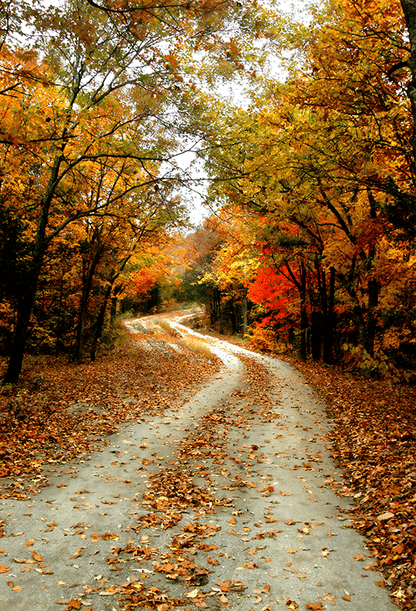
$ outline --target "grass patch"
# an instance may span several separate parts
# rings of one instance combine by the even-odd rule
[[[215,361],[217,358],[216,356],[205,343],[195,338],[191,337],[182,337],[182,339],[177,343],[187,348],[193,352],[206,358],[211,361]]]
[[[158,326],[168,335],[171,337],[176,337],[174,338],[180,337],[180,334],[173,328],[171,326],[166,320],[162,319],[163,320],[156,320],[155,323]]]

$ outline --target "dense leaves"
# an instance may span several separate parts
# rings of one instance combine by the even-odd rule
[[[415,495],[416,473],[415,467],[416,435],[415,393],[413,388],[402,390],[400,394],[386,383],[363,380],[354,375],[310,363],[298,363],[299,367],[323,397],[327,405],[327,412],[334,424],[328,439],[332,444],[334,459],[343,467],[347,488],[340,493],[355,499],[355,507],[351,514],[354,520],[354,526],[364,534],[397,603],[403,609],[413,609],[415,595],[414,572],[416,523],[415,518],[416,499]]]
[[[234,230],[222,230],[223,241],[213,256],[212,278],[220,290],[228,277],[227,293],[239,290],[243,279],[250,299],[258,306],[251,311],[254,342],[266,326],[278,344],[296,348],[304,359],[309,354],[328,363],[354,357],[358,367],[374,374],[406,379],[401,370],[414,368],[414,305],[408,297],[414,293],[414,245],[412,216],[414,208],[413,89],[410,79],[413,54],[412,45],[414,24],[406,3],[376,1],[369,3],[341,0],[313,9],[307,28],[293,26],[285,43],[293,45],[294,54],[288,63],[285,83],[270,79],[261,94],[253,96],[251,106],[241,108],[224,105],[221,112],[214,113],[207,106],[202,114],[206,147],[201,152],[213,181],[209,195],[210,201],[222,210],[218,216]],[[249,271],[235,277],[237,267],[244,271],[244,263]]]

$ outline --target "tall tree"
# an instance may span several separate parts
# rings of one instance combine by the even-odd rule
[[[8,368],[4,382],[15,382],[19,376],[27,338],[30,318],[46,253],[52,242],[68,225],[92,214],[105,214],[107,202],[92,205],[78,196],[78,184],[86,181],[91,165],[104,163],[112,167],[116,161],[128,159],[143,171],[131,173],[131,165],[126,171],[126,193],[168,179],[159,170],[163,160],[173,168],[174,124],[179,122],[175,106],[182,99],[186,110],[185,93],[191,87],[192,51],[199,49],[206,64],[211,50],[216,61],[225,60],[235,64],[237,60],[228,56],[230,41],[242,22],[250,36],[261,27],[246,4],[227,2],[179,3],[172,7],[155,1],[144,5],[90,2],[86,0],[70,0],[51,11],[10,2],[8,13],[2,26],[4,37],[0,91],[6,101],[3,117],[2,157],[10,167],[26,166],[26,189],[31,185],[31,219],[36,226],[27,273],[26,289],[19,302]],[[28,34],[27,48],[19,49],[12,43],[13,25],[20,19]],[[38,58],[34,48],[41,49]]]

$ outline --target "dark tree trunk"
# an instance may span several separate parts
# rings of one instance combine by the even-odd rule
[[[308,328],[308,316],[307,312],[306,291],[306,275],[303,263],[301,266],[300,293],[300,306],[301,328],[300,330],[301,334],[300,357],[304,360],[308,359],[307,358],[308,350],[307,338]]]
[[[244,338],[247,335],[248,323],[248,309],[247,294],[247,290],[245,287],[244,290],[242,302],[242,313],[243,323],[242,334]]]
[[[112,285],[107,288],[104,297],[103,303],[101,304],[99,312],[95,324],[94,334],[91,346],[90,355],[90,360],[93,361],[95,360],[97,351],[98,344],[102,336],[104,327],[105,317],[106,312],[108,303],[111,293]]]
[[[333,364],[333,351],[335,336],[335,314],[334,310],[335,300],[335,267],[330,267],[329,294],[326,303],[326,308],[324,320],[323,355],[324,364]]]
[[[85,327],[87,315],[89,299],[95,274],[100,258],[102,250],[99,243],[99,234],[95,245],[92,259],[84,275],[78,323],[77,327],[76,342],[74,354],[74,358],[78,365],[81,363],[83,358],[85,334]]]
[[[312,357],[314,360],[319,361],[321,357],[321,351],[323,335],[323,323],[324,317],[321,311],[317,310],[313,310],[311,317],[311,347]]]
[[[377,324],[376,313],[375,311],[378,304],[379,292],[379,283],[375,280],[370,280],[368,284],[368,309],[365,324],[363,335],[363,346],[370,355],[374,355],[374,348]]]
[[[10,349],[10,354],[7,371],[3,379],[3,384],[16,383],[20,377],[29,329],[30,319],[35,301],[39,278],[43,266],[44,258],[48,245],[48,241],[46,237],[46,229],[48,224],[49,212],[56,185],[57,178],[62,159],[60,156],[55,158],[45,195],[41,203],[34,248],[29,267],[25,293],[19,303],[15,328]]]
[[[401,0],[401,4],[405,19],[409,35],[410,49],[410,56],[407,62],[411,73],[411,77],[407,91],[411,106],[411,110],[413,125],[412,135],[410,141],[412,147],[413,161],[413,170],[416,175],[416,0]]]

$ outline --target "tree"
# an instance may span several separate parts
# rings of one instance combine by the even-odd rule
[[[180,3],[174,7],[155,2],[141,7],[110,2],[105,4],[76,0],[48,12],[12,3],[3,26],[6,41],[2,49],[1,93],[6,99],[1,155],[8,178],[23,165],[25,173],[23,190],[30,191],[30,215],[33,231],[30,259],[27,264],[26,290],[19,301],[8,369],[3,381],[14,382],[19,378],[36,293],[46,254],[55,238],[71,224],[83,218],[106,214],[108,202],[91,202],[79,197],[78,184],[84,184],[91,172],[91,166],[103,164],[109,167],[128,159],[128,169],[121,169],[126,194],[173,177],[160,172],[160,162],[171,160],[170,167],[175,170],[172,155],[176,145],[173,127],[178,118],[175,106],[182,99],[184,110],[189,110],[184,94],[192,86],[184,63],[192,50],[200,49],[206,64],[209,50],[218,52],[217,60],[225,58],[232,32],[238,31],[239,21],[243,20],[247,31],[261,28],[245,5],[229,2]],[[14,29],[9,24],[31,18],[29,32],[35,43],[20,50],[10,42]],[[41,49],[38,57],[33,46]],[[238,61],[228,57],[230,63]]]
[[[346,342],[360,343],[370,354],[385,341],[387,308],[394,302],[394,291],[402,292],[413,276],[412,216],[414,209],[414,156],[411,149],[412,113],[406,95],[408,79],[407,63],[409,52],[406,40],[406,25],[399,3],[341,0],[327,4],[307,28],[293,36],[299,51],[285,83],[269,85],[250,109],[219,113],[215,130],[211,119],[206,155],[211,173],[216,182],[212,192],[218,201],[227,205],[238,203],[268,220],[267,241],[260,232],[264,254],[275,259],[277,269],[286,269],[294,284],[299,284],[301,332],[314,327],[315,303],[321,316],[329,316],[330,328],[334,327],[334,312],[338,313],[338,334]],[[282,232],[294,231],[303,244],[289,246]],[[287,266],[289,252],[291,261],[296,260],[297,271],[290,273]],[[326,353],[329,359],[333,340],[328,339]],[[305,305],[308,298],[310,304],[307,322]]]

